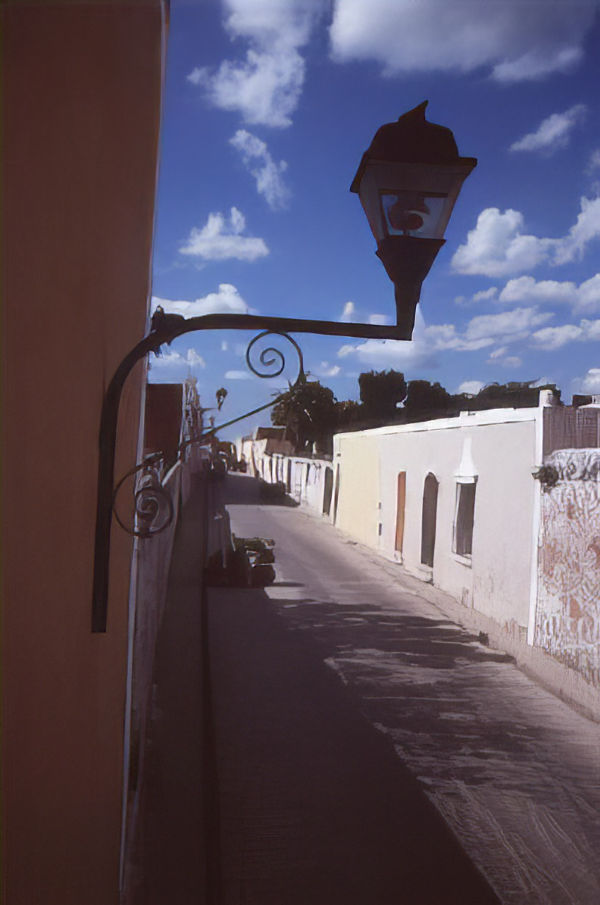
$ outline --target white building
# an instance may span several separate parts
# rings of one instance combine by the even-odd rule
[[[458,417],[338,434],[334,439],[335,486],[333,521],[341,530],[390,559],[402,563],[408,571],[447,592],[466,605],[495,620],[510,633],[533,644],[535,640],[541,522],[544,485],[534,475],[555,449],[598,446],[599,409],[552,406],[550,393],[542,390],[539,407],[461,413]]]
[[[599,711],[595,689],[600,688],[600,405],[556,406],[551,392],[542,390],[538,407],[465,412],[456,417],[335,434],[333,462],[292,457],[258,439],[249,445],[256,473],[268,481],[280,481],[296,501],[328,519],[344,533],[455,598],[470,611],[469,625],[497,635],[496,641],[512,651],[556,691],[590,710]],[[551,653],[554,667],[538,656]],[[571,668],[564,673],[553,669],[561,664]]]

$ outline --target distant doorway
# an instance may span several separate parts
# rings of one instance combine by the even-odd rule
[[[395,551],[402,554],[403,545],[405,518],[406,490],[406,472],[398,472],[397,481],[397,501],[396,520],[395,543]]]
[[[335,481],[334,504],[334,508],[333,523],[336,524],[337,522],[337,516],[339,495],[340,485],[340,467],[341,466],[337,465],[336,470]]]
[[[326,467],[325,473],[323,505],[323,514],[328,515],[330,514],[333,488],[333,469],[330,467]]]
[[[425,477],[423,496],[422,521],[421,563],[426,566],[433,568],[436,531],[437,506],[438,490],[438,482],[434,474],[430,473]]]

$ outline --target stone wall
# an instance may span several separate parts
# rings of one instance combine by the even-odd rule
[[[554,452],[546,460],[546,465],[556,470],[552,477],[558,479],[554,486],[547,484],[542,495],[538,593],[534,643],[583,675],[587,681],[596,686],[600,684],[600,451],[596,449],[567,449]]]

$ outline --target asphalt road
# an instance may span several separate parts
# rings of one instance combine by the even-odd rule
[[[211,606],[211,637],[216,651],[214,681],[217,709],[229,714],[216,720],[225,847],[223,865],[230,879],[225,903],[368,903],[487,902],[485,887],[461,889],[447,872],[458,865],[464,882],[478,882],[435,818],[439,814],[505,905],[594,905],[600,901],[600,726],[582,717],[519,671],[508,656],[485,646],[444,614],[438,593],[404,573],[402,568],[351,542],[322,520],[292,506],[260,504],[254,480],[245,476],[229,476],[223,488],[235,534],[275,538],[277,581],[264,592],[216,591]],[[325,850],[335,827],[348,827],[347,846],[332,850],[328,863],[332,894],[318,894],[316,852]],[[311,887],[267,893],[269,870],[281,872],[296,839],[297,878]],[[300,750],[307,769],[290,788],[289,769],[259,766],[277,750],[284,765]],[[406,862],[394,872],[394,857],[407,850],[425,887],[407,883]],[[310,838],[299,822],[299,804],[306,800],[321,824]],[[315,753],[307,744],[328,725],[334,728],[330,752]],[[315,791],[310,791],[311,761],[323,757],[326,767]],[[335,763],[343,764],[348,785],[338,782]],[[348,759],[344,739],[351,739],[358,756]],[[269,740],[269,726],[283,726],[281,737]],[[419,796],[436,807],[419,813]],[[274,650],[278,661],[260,672]],[[273,709],[260,717],[260,699]],[[286,718],[282,717],[281,698],[289,700]],[[291,797],[282,815],[276,802]],[[307,733],[296,731],[306,720]]]

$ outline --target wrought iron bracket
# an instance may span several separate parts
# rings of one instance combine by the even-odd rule
[[[121,396],[126,379],[136,364],[150,352],[158,353],[162,345],[169,344],[178,337],[193,332],[209,330],[241,330],[282,335],[291,340],[300,354],[301,370],[302,360],[299,346],[289,337],[288,333],[302,333],[368,339],[402,339],[399,328],[394,326],[348,323],[229,313],[219,313],[190,318],[166,313],[159,307],[152,317],[150,332],[130,350],[118,366],[107,388],[102,406],[100,426],[92,610],[92,633],[106,633],[109,584],[110,542],[114,492],[114,468],[118,418]],[[260,376],[276,376],[282,372],[285,361],[280,358],[280,369],[265,375],[250,364],[251,369]],[[264,358],[265,352],[260,357],[264,366],[272,363]],[[269,403],[242,417],[269,407]],[[278,350],[265,350],[280,357]]]

